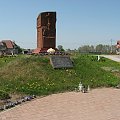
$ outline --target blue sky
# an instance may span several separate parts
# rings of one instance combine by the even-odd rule
[[[120,39],[120,0],[0,0],[0,40],[10,39],[13,40],[19,45],[23,48],[36,48],[37,41],[36,37],[36,19],[39,13],[46,11],[56,11],[57,13],[57,37],[56,42],[57,40],[57,45],[55,46],[62,45],[66,49],[70,48],[71,49],[76,49],[80,46],[85,45],[109,44],[112,38],[112,44],[116,44],[116,41]]]

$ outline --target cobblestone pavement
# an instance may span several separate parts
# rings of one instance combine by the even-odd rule
[[[93,90],[88,93],[72,92],[63,93],[55,94],[41,98],[28,102],[11,109],[4,111],[0,113],[0,120],[120,120],[120,89],[107,88],[103,88],[101,89],[97,89]]]

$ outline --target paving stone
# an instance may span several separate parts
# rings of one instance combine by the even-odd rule
[[[120,120],[120,91],[119,89],[107,88],[102,88],[104,89],[99,89],[91,90],[89,93],[85,94],[84,94],[80,92],[70,92],[55,94],[47,96],[42,98],[38,98],[32,101],[24,103],[18,106],[11,109],[8,109],[4,111],[0,112],[0,120]]]

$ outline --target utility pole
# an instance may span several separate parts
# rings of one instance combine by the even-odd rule
[[[110,40],[111,42],[111,49],[110,53],[114,52],[113,51],[112,44],[112,39]]]

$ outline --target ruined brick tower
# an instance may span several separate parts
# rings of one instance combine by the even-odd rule
[[[43,12],[39,14],[37,18],[37,48],[36,52],[45,52],[50,48],[51,48],[55,49],[56,47],[56,12]]]

